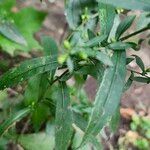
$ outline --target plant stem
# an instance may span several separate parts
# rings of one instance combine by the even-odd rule
[[[143,75],[142,73],[129,69],[126,70],[131,71],[135,73],[146,77],[149,78],[147,75]]]
[[[65,75],[69,72],[68,68],[67,70],[54,80],[49,84],[51,85],[58,81],[59,80]]]
[[[145,27],[135,32],[121,38],[120,40],[123,41],[127,39],[140,33],[149,29],[150,29],[150,27],[148,26]]]

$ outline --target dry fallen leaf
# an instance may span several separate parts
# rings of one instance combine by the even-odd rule
[[[131,108],[121,108],[120,111],[121,116],[124,118],[130,120],[128,119],[132,119],[130,118],[135,114],[137,113]]]
[[[134,143],[139,137],[138,133],[137,132],[129,131],[126,133],[126,139],[127,139],[129,143]]]

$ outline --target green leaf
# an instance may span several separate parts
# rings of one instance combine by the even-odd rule
[[[108,44],[108,48],[114,50],[125,50],[130,48],[135,47],[135,44],[126,42],[122,42],[121,41],[113,43],[109,45]]]
[[[26,40],[24,38],[15,26],[15,25],[9,22],[3,22],[5,23],[0,23],[0,33],[10,40],[11,40],[19,44],[26,45],[27,45]]]
[[[57,61],[58,53],[58,49],[59,51],[57,44],[54,39],[48,36],[42,36],[41,43],[44,49],[45,56],[46,55],[53,57],[51,58],[55,57],[56,62]],[[55,69],[50,72],[50,80],[52,81],[55,74],[55,72],[57,68],[57,66]],[[47,73],[47,77],[48,79],[48,75]]]
[[[53,79],[57,66],[56,64],[56,67],[52,70],[50,70],[50,73],[47,72],[43,74],[41,74],[30,79],[28,83],[28,86],[25,92],[25,99],[24,101],[27,106],[33,104],[37,105],[32,113],[32,120],[33,126],[35,131],[38,131],[45,120],[47,119],[48,115],[48,109],[47,105],[45,105],[37,103],[42,101],[45,94],[47,90],[48,82],[48,78],[50,77],[52,82],[52,78]],[[49,57],[53,58],[55,62],[56,61],[57,61],[58,49],[56,42],[51,38],[47,36],[43,36],[41,40],[43,42],[41,42],[44,48],[44,51],[45,55],[49,55]]]
[[[142,12],[136,21],[135,25],[136,23],[136,30],[139,30],[147,26],[148,26],[148,25],[150,22],[150,17],[148,17],[149,13],[150,12],[144,12],[143,14]]]
[[[102,52],[97,51],[96,54],[96,59],[102,62],[104,65],[109,66],[113,66],[113,63],[110,57],[106,54]]]
[[[48,82],[49,72],[45,72],[45,73],[38,75],[37,77],[39,80],[40,81],[38,87],[39,85],[39,89],[37,93],[38,93],[38,101],[42,101],[47,89],[49,83]],[[51,75],[53,71],[54,73],[56,68],[53,69],[55,70],[50,70]]]
[[[104,64],[104,65],[109,66],[113,66],[113,64],[111,58],[112,57],[107,56],[109,55],[105,53],[100,51],[94,50],[90,48],[85,48],[80,50],[79,48],[75,48],[74,52],[75,50],[75,53],[79,54],[77,53],[81,54],[80,53],[88,57],[96,58],[98,60]]]
[[[135,57],[137,65],[138,65],[143,72],[144,74],[145,72],[145,68],[144,64],[142,60],[139,56],[135,55],[131,55]]]
[[[28,85],[25,91],[24,98],[24,102],[26,106],[34,105],[32,106],[34,106],[34,110],[33,110],[31,115],[33,127],[36,132],[39,130],[43,122],[48,118],[45,117],[48,117],[48,109],[47,105],[42,105],[44,104],[40,103],[42,101],[47,89],[48,82],[47,81],[47,73],[44,73],[31,78],[28,82]]]
[[[134,10],[139,10],[150,11],[150,1],[148,0],[131,0],[133,1],[129,0],[123,0],[125,1],[121,0],[99,0],[97,1],[103,2],[103,3],[112,5],[116,7]]]
[[[105,35],[109,35],[110,32],[113,25],[113,23],[115,16],[116,12],[115,14],[115,8],[110,5],[108,5],[101,3],[101,0],[98,5],[99,5],[99,12],[100,26],[100,30],[102,35],[105,34]]]
[[[117,27],[118,27],[121,21],[119,14],[116,14],[114,20],[112,28],[109,35],[108,41],[110,42],[114,41],[116,32],[117,31]]]
[[[93,47],[98,45],[99,44],[100,44],[107,39],[107,35],[103,35],[101,36],[97,36],[87,42],[82,45],[84,47]]]
[[[83,131],[85,131],[88,123],[81,115],[75,112],[73,112],[73,121],[76,125],[77,126]]]
[[[64,83],[66,82],[60,82],[59,85],[60,85],[59,90],[57,102],[56,109],[56,116],[55,123],[56,121],[55,135],[55,139],[56,145],[55,149],[58,150],[67,150],[68,147],[71,139],[72,133],[72,121],[73,123],[72,117],[72,113],[70,105],[70,98],[68,89],[66,84]]]
[[[0,138],[0,149],[3,150],[7,150],[7,146],[8,140],[4,138]]]
[[[89,15],[91,11],[94,10],[94,9],[96,5],[94,4],[96,4],[95,0],[84,0],[86,1],[79,0],[73,1],[75,0],[67,0],[65,5],[65,9],[66,17],[68,23],[71,29],[73,29],[73,30],[77,28],[80,23],[81,25],[82,19],[81,21],[81,16],[84,12],[84,10],[87,6],[88,9]]]
[[[0,22],[4,20],[4,21],[9,22],[14,22],[14,24],[24,38],[27,43],[27,46],[24,46],[13,42],[4,37],[5,36],[0,35],[0,44],[3,50],[4,50],[10,54],[13,55],[15,51],[16,50],[29,51],[33,49],[40,50],[38,49],[42,49],[38,42],[34,39],[34,35],[33,34],[39,30],[41,26],[41,24],[44,19],[46,14],[38,11],[33,8],[29,8],[31,7],[21,9],[19,12],[15,13],[11,11],[16,2],[11,0],[6,0],[2,3],[0,3],[0,7],[2,12],[6,12],[6,16],[5,17],[4,13],[0,13]]]
[[[104,74],[103,79],[101,83],[98,91],[96,95],[96,99],[95,100],[94,105],[86,131],[81,145],[88,141],[88,140],[91,135],[96,136],[104,126],[109,120],[116,110],[119,104],[119,100],[120,100],[124,85],[124,82],[126,74],[126,59],[125,52],[115,52],[113,58],[114,67],[110,67],[106,69]]]
[[[77,71],[74,73],[85,75],[91,75],[92,76],[99,81],[101,80],[103,75],[104,69],[104,68],[101,63],[96,62],[95,64],[91,64],[86,66],[86,65],[81,68]]]
[[[20,120],[24,117],[30,113],[31,109],[30,108],[26,108],[22,110],[21,110],[16,113],[11,115],[10,117],[6,119],[6,121],[1,124],[0,125],[0,136],[2,136],[10,127],[14,125],[14,123],[15,123]]]
[[[24,94],[24,102],[26,106],[28,106],[34,104],[38,101],[39,95],[39,93],[38,93],[40,86],[39,88],[40,80],[41,75],[39,75],[37,76],[31,77],[31,79],[29,79],[27,87]]]
[[[120,119],[120,108],[118,105],[118,107],[113,115],[109,124],[109,126],[111,130],[111,131],[115,133],[116,132],[118,127],[119,127]]]
[[[124,87],[124,91],[127,91],[131,86],[133,82],[133,79],[131,79],[135,76],[134,75],[132,71],[131,74],[126,83]]]
[[[129,16],[124,19],[119,25],[116,32],[116,39],[118,40],[123,33],[131,26],[136,16],[134,14],[133,16]]]
[[[73,29],[75,29],[81,22],[81,17],[80,19],[81,14],[80,10],[81,11],[80,1],[78,0],[77,1],[71,0],[67,0],[66,3],[65,7],[66,13],[66,18],[70,28]]]
[[[90,39],[92,38],[87,36],[89,36],[88,34],[88,30],[91,30],[93,33],[96,28],[97,22],[97,18],[90,18],[85,24],[81,24],[73,33],[73,35],[71,35],[70,44],[75,47],[76,46],[83,45],[84,42],[87,41],[88,37]]]
[[[71,57],[68,57],[67,61],[67,65],[69,69],[70,72],[72,73],[74,69],[74,65],[72,60]]]
[[[133,77],[132,80],[139,82],[145,83],[149,84],[150,82],[150,77]]]
[[[18,136],[17,140],[18,144],[19,144],[26,150],[54,150],[55,146],[54,134],[49,135],[51,134],[40,133],[37,133],[35,134],[30,134],[22,135]],[[54,130],[54,129],[55,128],[51,129]]]
[[[42,45],[44,49],[45,55],[56,56],[58,55],[58,48],[57,44],[54,39],[48,36],[42,36],[41,41]]]
[[[92,32],[89,28],[87,31],[89,40],[94,38],[95,36],[94,32]]]
[[[134,59],[135,58],[126,58],[126,65],[130,64]]]
[[[35,109],[32,114],[32,120],[33,126],[35,131],[38,132],[41,127],[42,124],[48,119],[49,109],[50,108],[46,107],[48,106],[40,103],[36,105]]]
[[[36,58],[26,61],[22,63],[17,67],[10,70],[3,74],[0,78],[0,90],[2,90],[6,88],[14,85],[27,79],[28,79],[33,76],[44,73],[45,72],[50,71],[56,68],[58,65],[55,57],[53,58],[50,57],[52,56],[46,56],[44,57]]]
[[[77,148],[79,145],[82,139],[83,135],[84,134],[79,131],[76,131],[76,132],[73,139],[72,144],[72,149],[77,149]],[[84,145],[82,148],[78,149],[80,150],[91,150],[91,145],[89,144]]]
[[[150,72],[150,68],[147,68],[146,71],[147,72],[149,73]]]
[[[78,127],[84,132],[85,132],[86,128],[88,124],[88,123],[80,114],[73,112],[73,120],[74,124]],[[100,142],[98,141],[96,137],[92,136],[90,137],[90,141],[94,146],[97,150],[102,150],[101,146],[102,148],[102,146]],[[78,144],[76,147],[79,146]]]

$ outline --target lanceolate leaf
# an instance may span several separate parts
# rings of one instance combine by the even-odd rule
[[[37,104],[35,109],[32,114],[32,118],[31,116],[33,124],[33,129],[34,127],[35,132],[38,132],[41,127],[42,124],[47,120],[49,113],[49,107],[47,105],[40,103],[38,104]]]
[[[27,88],[25,89],[24,98],[24,103],[27,107],[28,106],[32,104],[37,102],[38,101],[38,97],[39,93],[38,94],[39,88],[39,87],[41,75],[36,76],[32,77],[31,77],[28,82]]]
[[[14,41],[15,42],[20,44],[27,45],[26,40],[24,38],[15,26],[15,25],[9,22],[4,22],[6,23],[0,23],[0,33],[10,40]]]
[[[27,134],[19,135],[16,140],[17,140],[18,144],[20,144],[23,149],[28,150],[54,150],[55,142],[54,138],[54,134],[47,134],[43,132],[41,132],[39,133]],[[54,129],[52,126],[51,128],[52,132]]]
[[[45,55],[55,56],[58,55],[58,48],[57,44],[54,40],[54,39],[48,36],[43,36],[41,40],[42,45],[44,49]]]
[[[145,71],[145,67],[144,64],[142,60],[139,56],[135,55],[131,55],[135,57],[137,65],[140,67],[144,74]]]
[[[87,121],[79,114],[75,112],[73,112],[73,121],[76,125],[77,126],[84,132],[85,132],[87,125]]]
[[[87,65],[88,66],[83,66],[82,68],[75,72],[75,73],[85,75],[91,75],[92,76],[99,81],[101,81],[103,75],[104,69],[103,65],[100,63],[96,62],[95,64]]]
[[[113,58],[114,67],[107,68],[105,71],[104,76],[98,91],[96,97],[94,106],[90,119],[88,126],[86,130],[84,138],[82,143],[86,142],[91,135],[96,136],[104,126],[109,120],[113,114],[116,110],[119,104],[119,100],[120,100],[124,85],[124,82],[126,74],[126,59],[125,52],[115,52]]]
[[[70,27],[70,28],[75,29],[77,26],[81,21],[80,17],[81,13],[80,9],[81,11],[80,1],[79,0],[75,1],[73,0],[69,0],[67,1],[66,2],[66,18]]]
[[[33,112],[32,113],[32,118],[33,126],[36,132],[37,131],[38,131],[45,120],[47,119],[48,115],[48,108],[47,106],[40,103],[38,103],[42,101],[45,94],[47,90],[48,82],[48,78],[51,77],[51,79],[52,79],[55,73],[55,71],[57,67],[57,64],[55,69],[54,67],[54,70],[49,70],[49,72],[46,72],[42,74],[38,75],[37,75],[33,77],[28,81],[28,85],[26,91],[25,90],[24,101],[27,106],[28,106],[34,103],[36,106]],[[47,36],[43,36],[41,42],[44,48],[44,53],[45,55],[49,55],[49,57],[53,58],[54,61],[57,61],[57,56],[56,58],[58,52],[58,48],[56,42],[51,38]]]
[[[103,3],[112,5],[116,7],[120,7],[119,8],[121,7],[127,9],[135,10],[139,10],[150,11],[150,1],[148,0],[99,0],[97,1],[103,2]]]
[[[147,77],[142,77],[138,76],[140,77],[133,77],[132,80],[143,83],[145,83],[149,84],[150,82],[150,77],[145,78]]]
[[[100,51],[96,52],[96,59],[97,59],[103,63],[104,65],[109,66],[113,66],[113,64],[110,57],[106,54],[102,52],[98,52]]]
[[[119,125],[120,121],[120,106],[118,106],[118,107],[113,115],[109,124],[109,126],[112,132],[116,132],[117,129]]]
[[[150,16],[148,16],[149,14],[149,12],[143,12],[145,13],[141,13],[136,22],[136,30],[139,30],[147,26],[148,26],[148,25],[150,22]]]
[[[59,93],[56,106],[56,116],[55,123],[56,121],[55,136],[55,145],[56,143],[55,149],[58,150],[67,150],[68,146],[69,146],[72,134],[72,123],[73,123],[71,107],[70,106],[70,99],[69,92],[65,83],[66,82],[60,82],[59,85]]]
[[[2,90],[6,88],[14,85],[27,79],[28,79],[33,76],[44,73],[45,72],[50,71],[56,68],[57,66],[58,65],[55,57],[53,58],[50,57],[52,56],[44,56],[46,57],[42,57],[29,60],[22,63],[17,67],[10,70],[4,74],[0,77],[0,90]]]
[[[134,59],[135,58],[127,58],[126,61],[126,65],[130,64]]]
[[[58,48],[57,44],[54,39],[48,36],[43,36],[41,40],[42,45],[44,49],[44,54],[47,56],[51,56],[51,58],[55,57],[56,62],[57,60],[58,52]],[[57,67],[55,69],[50,72],[50,80],[54,79],[53,78]],[[48,73],[47,76],[49,75]]]
[[[87,42],[85,43],[84,43],[83,47],[92,47],[97,45],[100,44],[107,39],[107,35],[101,35],[103,36],[99,36],[95,37]]]
[[[86,128],[88,124],[88,123],[80,114],[73,112],[73,120],[74,124],[78,127],[84,132],[85,132]],[[90,142],[94,145],[97,150],[102,150],[102,147],[101,149],[102,145],[101,144],[96,137],[92,136],[90,138]]]
[[[89,40],[95,37],[94,31],[93,33],[89,28],[87,31]]]
[[[135,43],[133,46],[133,43],[122,42],[120,41],[118,42],[113,43],[107,46],[110,47],[108,48],[115,50],[124,50],[130,48],[135,47]]]
[[[48,82],[47,79],[47,73],[45,73],[33,77],[28,81],[28,85],[25,91],[24,98],[24,102],[26,106],[28,106],[33,104],[37,105],[36,106],[32,112],[32,121],[34,130],[37,132],[40,128],[43,123],[47,118],[48,117],[49,107],[48,109],[47,105],[42,105],[44,104],[40,103],[43,99],[43,97],[47,89]]]
[[[80,53],[81,52],[89,57],[91,57],[95,58],[104,64],[104,65],[109,66],[113,66],[113,64],[111,60],[111,58],[112,57],[108,56],[109,55],[105,53],[100,51],[94,50],[89,48],[86,48],[82,49],[78,52]],[[79,50],[76,48],[75,51],[76,52]]]
[[[115,8],[113,6],[101,3],[100,1],[99,3],[99,12],[100,24],[100,28],[101,34],[109,35],[110,32],[113,25],[113,23],[115,16],[116,12],[115,14]]]
[[[18,113],[14,114],[8,118],[7,119],[7,120],[0,125],[0,135],[1,137],[4,133],[5,132],[15,123],[20,120],[28,114],[30,114],[28,113],[32,110],[30,108],[26,108],[22,110],[17,112]]]
[[[123,33],[131,26],[135,18],[135,16],[129,16],[125,18],[119,25],[116,32],[116,39],[118,40]]]
[[[132,71],[131,74],[126,83],[125,82],[124,91],[128,90],[131,86],[133,81],[133,79],[131,79],[135,76],[134,75]]]
[[[78,27],[79,24],[81,24],[81,16],[84,12],[84,10],[87,6],[89,12],[89,14],[91,10],[94,10],[96,2],[94,1],[96,0],[75,0],[77,1],[71,0],[66,0],[66,7],[65,5],[66,13],[66,18],[71,29],[76,29],[74,28]]]

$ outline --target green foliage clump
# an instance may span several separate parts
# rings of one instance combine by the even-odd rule
[[[23,8],[20,10],[13,11],[13,8],[15,8],[15,4],[16,4],[15,0],[6,0],[0,4],[0,45],[2,49],[12,55],[14,55],[14,54],[16,50],[23,51],[27,52],[33,49],[38,50],[43,48],[39,45],[39,44],[35,39],[33,34],[37,32],[40,29],[42,22],[44,19],[46,15],[45,13],[41,12],[38,11],[33,8],[29,7],[27,8]]]

